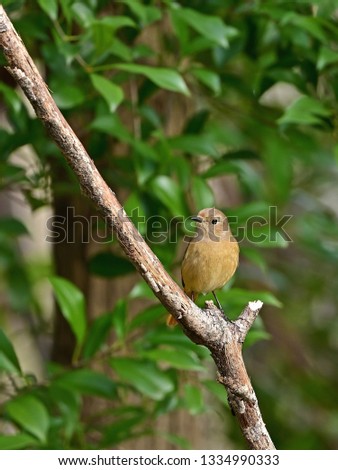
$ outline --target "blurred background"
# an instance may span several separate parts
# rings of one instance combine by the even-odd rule
[[[189,227],[181,222],[204,207],[217,207],[226,213],[241,247],[240,265],[234,280],[218,294],[228,316],[236,318],[249,300],[262,299],[265,305],[245,343],[244,357],[268,429],[277,449],[338,449],[337,357],[338,341],[338,241],[337,130],[338,60],[338,0],[263,1],[213,0],[116,0],[56,0],[18,1],[4,0],[3,5],[46,81],[56,103],[88,151],[100,171],[167,270],[180,282],[179,268],[184,246],[181,240]],[[164,310],[127,260],[86,197],[82,195],[76,179],[6,69],[0,68],[0,449],[180,449],[246,449],[246,444],[228,407],[225,391],[215,380],[216,373],[208,351],[191,343],[178,328],[167,329]]]

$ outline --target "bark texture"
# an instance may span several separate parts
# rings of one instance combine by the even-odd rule
[[[6,68],[22,89],[51,137],[59,147],[77,177],[82,190],[92,201],[106,221],[107,225],[116,235],[123,250],[163,305],[180,323],[186,335],[197,344],[205,345],[210,351],[218,370],[218,380],[225,386],[232,411],[237,418],[243,434],[250,449],[275,449],[262,418],[256,396],[245,368],[242,356],[242,344],[251,326],[263,304],[259,301],[249,303],[236,322],[231,322],[210,302],[206,302],[206,309],[201,309],[192,302],[172,279],[131,222],[112,190],[108,187],[81,143],[57,107],[35,65],[1,5],[0,5],[0,44],[8,64]]]

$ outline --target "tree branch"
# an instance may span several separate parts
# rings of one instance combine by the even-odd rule
[[[76,175],[83,191],[93,202],[111,230],[115,233],[123,250],[163,305],[181,324],[184,331],[195,343],[205,345],[210,351],[218,370],[218,379],[226,388],[230,406],[239,423],[250,449],[275,449],[263,422],[256,396],[245,368],[242,356],[242,342],[263,305],[261,301],[249,303],[236,322],[229,322],[212,302],[206,302],[206,308],[202,310],[193,303],[167,273],[159,260],[151,250],[130,220],[115,195],[104,181],[85,149],[58,109],[35,65],[1,5],[0,5],[0,44],[8,64],[6,68],[21,87],[51,137],[58,146]]]

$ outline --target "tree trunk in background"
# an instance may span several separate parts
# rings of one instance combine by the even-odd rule
[[[67,223],[67,239],[61,242],[53,244],[53,254],[55,271],[56,275],[61,276],[66,278],[76,285],[83,293],[86,299],[88,298],[89,275],[87,267],[87,257],[88,243],[83,243],[82,236],[82,231],[78,224]],[[63,317],[57,304],[55,304],[55,312],[53,336],[53,342],[51,354],[51,359],[56,362],[66,365],[70,365],[75,345],[75,337],[69,326],[68,322]],[[69,208],[74,208],[75,213],[84,217],[89,217],[89,205],[85,198],[81,196],[75,198],[71,196],[59,196],[54,191],[53,206],[53,211],[55,216],[64,218],[65,221],[69,215]]]

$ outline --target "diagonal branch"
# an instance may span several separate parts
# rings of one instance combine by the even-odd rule
[[[163,305],[181,324],[185,332],[195,343],[205,345],[210,351],[218,370],[218,380],[225,386],[232,411],[237,418],[243,434],[250,448],[255,449],[275,449],[264,423],[258,405],[257,399],[246,371],[242,356],[242,344],[248,331],[262,306],[261,302],[249,304],[245,309],[236,322],[229,322],[220,311],[210,302],[206,302],[206,309],[202,310],[193,303],[167,273],[159,260],[151,250],[130,220],[114,194],[103,179],[81,143],[57,107],[35,65],[1,5],[0,6],[0,44],[8,64],[6,68],[21,87],[51,137],[59,147],[76,176],[83,191],[93,202],[111,230],[115,233],[123,250]]]

